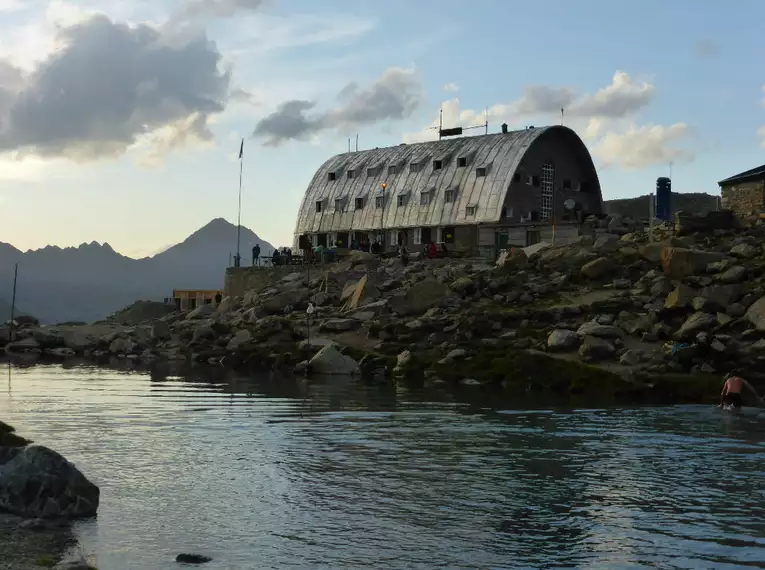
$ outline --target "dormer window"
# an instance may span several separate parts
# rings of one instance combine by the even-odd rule
[[[321,213],[322,211],[322,201],[316,201],[315,205],[316,211],[316,213]]]
[[[348,170],[347,173],[347,179],[351,179],[355,178],[355,171],[353,170]]]
[[[420,163],[416,162],[412,162],[411,164],[410,162],[410,172],[413,173],[419,172],[420,168]]]
[[[384,198],[383,196],[379,196],[375,197],[375,208],[377,209],[381,209],[383,208]]]
[[[422,206],[426,206],[430,204],[431,202],[434,191],[432,190],[426,190],[421,193],[420,198],[420,205]]]
[[[389,175],[393,175],[398,174],[398,165],[394,164],[388,166],[388,173]]]
[[[444,199],[445,203],[452,203],[455,201],[456,195],[456,190],[452,189],[450,189],[445,191]]]
[[[467,165],[467,157],[459,157],[457,162],[457,166],[460,167],[466,167]]]
[[[476,209],[477,209],[475,205],[469,205],[471,206],[467,206],[465,211],[466,217],[474,217],[476,214]]]
[[[340,211],[344,210],[344,199],[342,198],[336,198],[334,204],[335,202],[335,210]]]
[[[367,169],[366,173],[367,177],[372,177],[377,176],[379,169],[378,167],[374,167],[372,168],[367,168]]]
[[[438,170],[441,170],[443,166],[443,161],[441,160],[434,160],[433,163],[433,169],[434,171]]]
[[[485,177],[486,175],[486,167],[480,167],[476,168],[476,177]]]
[[[359,197],[355,199],[355,209],[358,210],[363,209],[364,205],[364,198]]]
[[[397,207],[401,207],[405,206],[406,202],[406,194],[402,194],[397,196]]]
[[[334,172],[329,172],[327,177],[328,179],[328,181],[335,181],[336,179],[336,173]]]

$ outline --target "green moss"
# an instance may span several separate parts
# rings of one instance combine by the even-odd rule
[[[56,560],[51,557],[47,556],[43,556],[38,559],[36,563],[39,566],[48,568],[52,568],[57,564]]]

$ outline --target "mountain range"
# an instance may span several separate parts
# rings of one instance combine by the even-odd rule
[[[676,193],[672,192],[670,202],[672,212],[682,211],[695,214],[703,214],[717,209],[719,196],[703,193]],[[605,212],[609,214],[617,214],[635,219],[647,219],[649,208],[649,195],[639,197],[606,201],[604,203]]]
[[[54,246],[23,252],[9,244],[0,242],[0,322],[9,318],[14,266],[19,263],[16,303],[18,311],[33,315],[46,323],[73,321],[91,322],[102,319],[137,300],[161,300],[172,295],[172,289],[222,289],[226,269],[230,263],[230,256],[236,245],[237,226],[219,217],[196,231],[182,242],[150,257],[134,259],[115,252],[108,243],[100,244],[96,242],[65,248]],[[247,228],[241,227],[241,250],[244,263],[248,263],[252,247],[257,243],[261,245],[261,255],[271,255],[274,247]]]

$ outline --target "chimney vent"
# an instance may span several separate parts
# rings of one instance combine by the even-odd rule
[[[508,132],[508,127],[507,123],[503,123],[501,126],[502,132],[503,134],[507,134]]]

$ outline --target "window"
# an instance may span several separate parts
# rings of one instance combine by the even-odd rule
[[[476,206],[467,206],[466,209],[466,216],[469,217],[475,216],[476,212]]]
[[[413,244],[416,245],[421,245],[422,243],[422,228],[414,228],[413,233]]]
[[[506,206],[501,209],[501,213],[500,217],[501,219],[505,219],[509,216],[507,216],[508,211]]]
[[[383,208],[384,198],[383,196],[377,196],[375,199],[375,209],[379,209]]]
[[[579,187],[579,191],[582,192],[588,192],[589,190],[589,185],[588,183],[583,181],[584,182],[580,182]]]
[[[321,213],[322,211],[322,201],[317,201],[315,204],[317,213]]]
[[[427,190],[429,191],[423,191],[420,196],[420,205],[422,206],[426,206],[430,204],[432,197],[433,191],[431,190]]]
[[[364,205],[364,198],[356,198],[355,201],[355,209],[358,210],[363,209]]]
[[[525,178],[525,184],[531,186],[532,184],[532,176],[528,175]]]
[[[539,187],[540,183],[540,179],[538,175],[534,175],[533,177],[532,175],[532,186],[537,187]]]
[[[395,231],[390,231],[389,234],[390,245],[394,246],[398,245],[398,232],[394,230]]]
[[[517,172],[514,174],[513,181],[516,182],[521,182],[521,174]]]
[[[343,208],[344,204],[343,205],[344,199],[342,198],[338,198],[336,199],[335,200],[335,210],[337,210],[341,211],[345,208]]]
[[[368,168],[366,172],[367,177],[373,177],[377,175],[378,173],[378,168]]]
[[[467,165],[467,157],[459,157],[457,162],[457,166],[460,167],[466,167]]]
[[[484,167],[480,167],[476,168],[476,176],[479,177],[485,177],[486,175],[486,168]]]
[[[336,173],[334,172],[329,172],[328,175],[328,181],[335,181],[336,179]]]
[[[329,233],[328,235],[327,233],[327,239],[328,245],[326,246],[330,248],[337,247],[337,235],[333,233]]]
[[[446,203],[451,203],[455,201],[456,193],[456,191],[452,189],[445,191],[445,195],[444,199]]]
[[[390,165],[388,168],[388,174],[393,175],[397,174],[398,172],[398,165]]]
[[[347,173],[347,178],[349,179],[353,179],[355,176],[355,171],[353,170],[348,170]]]
[[[413,173],[419,172],[420,168],[420,163],[415,162],[411,162],[413,163],[410,163],[410,172]]]
[[[404,206],[406,202],[406,195],[398,195],[397,198],[397,206],[400,207]]]
[[[563,182],[563,189],[567,190],[571,190],[572,186],[571,181],[570,179],[564,179]]]
[[[433,170],[441,170],[443,165],[443,164],[442,160],[434,160],[433,163]]]

